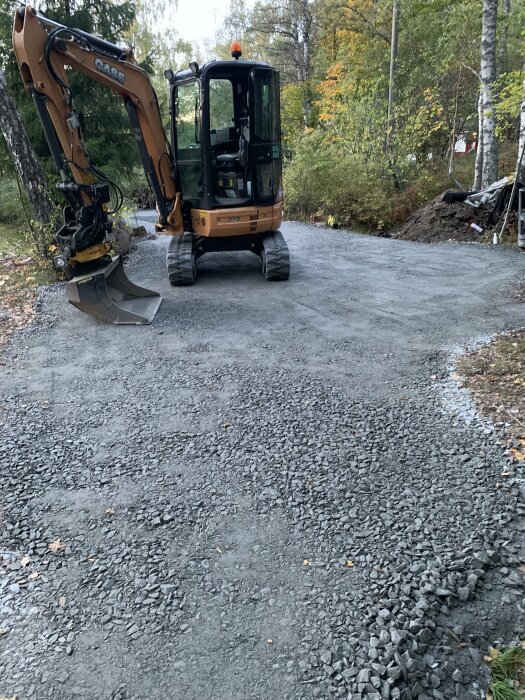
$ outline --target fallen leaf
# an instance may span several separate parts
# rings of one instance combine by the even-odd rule
[[[306,559],[303,560],[303,565],[306,566],[311,566],[312,562],[310,561],[312,560]]]
[[[24,569],[30,561],[30,559],[27,555],[20,560],[20,564]]]
[[[56,553],[57,552],[64,549],[65,547],[65,543],[59,539],[57,539],[52,542],[48,544],[48,549]]]
[[[60,596],[59,599],[59,603],[60,607],[64,608],[66,605],[66,596]]]
[[[511,448],[510,452],[512,453],[514,457],[517,461],[521,461],[525,460],[525,454],[515,448]]]
[[[492,660],[496,659],[497,657],[501,655],[500,649],[499,651],[498,649],[491,647],[489,647],[489,655]]]
[[[350,568],[354,567],[355,564],[354,563],[352,560],[347,560],[345,566],[346,564],[346,567]]]

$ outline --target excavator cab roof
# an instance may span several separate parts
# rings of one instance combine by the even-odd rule
[[[191,64],[193,67],[181,70],[174,74],[170,82],[182,82],[193,77],[203,78],[216,72],[236,74],[249,71],[255,68],[261,68],[271,70],[275,70],[270,64],[263,62],[239,60],[230,61],[220,60],[210,60],[200,67],[195,64]]]

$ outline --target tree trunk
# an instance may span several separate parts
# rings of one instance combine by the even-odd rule
[[[483,126],[482,130],[483,152],[482,187],[486,187],[496,180],[498,175],[498,146],[495,134],[495,118],[493,85],[497,75],[496,68],[496,35],[498,0],[483,0],[482,38],[481,43],[481,71]]]
[[[8,91],[3,73],[0,69],[0,130],[4,138],[17,175],[27,195],[33,219],[40,224],[47,225],[52,221],[55,209],[45,176],[35,153],[28,138],[25,128],[15,104]]]
[[[525,146],[525,79],[524,77],[522,100],[520,110],[520,132],[519,137],[518,160],[518,169],[517,178],[525,187],[525,154],[522,158],[522,153]],[[525,63],[522,70],[525,77]],[[521,157],[521,163],[519,162]]]
[[[388,99],[387,122],[385,144],[387,152],[390,148],[391,137],[395,128],[394,119],[395,91],[396,86],[399,27],[400,0],[393,0],[392,13],[391,53],[390,58],[390,65],[389,86]]]
[[[498,74],[507,71],[507,51],[508,35],[511,7],[511,0],[503,0],[503,12],[501,33],[498,51]]]
[[[478,99],[478,125],[477,146],[475,164],[475,168],[473,184],[472,186],[474,190],[481,190],[483,159],[483,101],[481,85]]]

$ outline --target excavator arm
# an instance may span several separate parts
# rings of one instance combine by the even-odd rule
[[[73,279],[68,283],[68,298],[79,308],[113,323],[143,323],[152,320],[117,320],[128,318],[134,295],[143,307],[145,301],[137,291],[142,289],[128,282],[120,262],[110,261],[107,235],[111,230],[111,214],[118,209],[119,201],[112,213],[107,211],[111,188],[119,193],[118,187],[93,164],[82,135],[79,116],[75,110],[68,74],[71,69],[83,74],[123,98],[145,173],[155,196],[159,218],[157,228],[173,235],[181,235],[184,229],[181,208],[181,196],[176,185],[173,159],[166,141],[156,96],[147,74],[137,65],[132,52],[80,30],[61,25],[41,15],[33,8],[26,6],[16,10],[13,32],[13,46],[25,86],[33,97],[52,156],[61,180],[57,187],[66,197],[68,204],[64,210],[64,224],[56,234],[60,253],[55,262]],[[116,303],[125,302],[125,313],[115,313],[105,296],[104,279],[110,300]],[[101,305],[106,309],[99,313],[96,307]],[[84,305],[77,297],[86,296]],[[98,304],[101,289],[104,299]],[[117,290],[111,283],[118,279]]]

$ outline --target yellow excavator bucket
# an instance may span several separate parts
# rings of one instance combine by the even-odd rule
[[[66,292],[69,302],[80,310],[100,320],[119,325],[131,324],[135,325],[150,324],[154,318],[163,299],[159,293],[133,284],[126,276],[120,256],[114,258],[110,264],[91,273],[75,277],[66,283]]]

